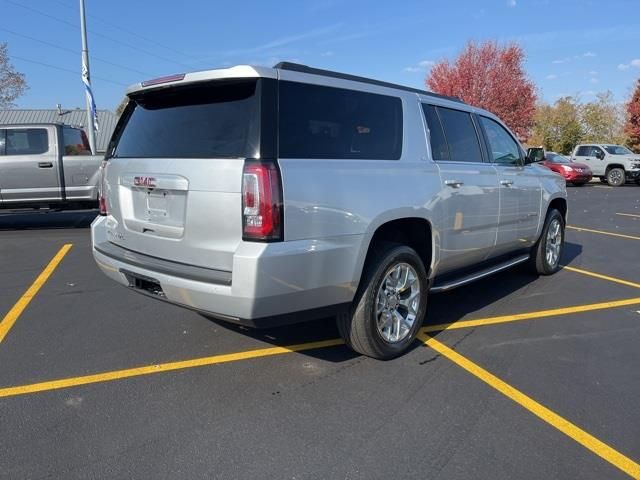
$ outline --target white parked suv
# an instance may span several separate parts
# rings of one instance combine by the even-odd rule
[[[583,163],[589,166],[594,177],[599,177],[603,183],[607,183],[611,186],[621,186],[627,181],[635,181],[636,184],[640,185],[640,155],[632,153],[626,146],[606,144],[582,144],[576,146],[571,157],[572,161]]]
[[[389,359],[406,351],[419,331],[426,311],[428,293],[448,290],[526,261],[537,274],[552,274],[560,268],[567,208],[565,179],[529,160],[515,137],[495,115],[451,98],[370,79],[285,63],[269,68],[244,66],[172,76],[135,85],[128,90],[129,102],[117,126],[102,168],[101,214],[92,225],[93,254],[99,267],[112,279],[140,293],[196,310],[207,316],[253,327],[270,326],[333,316],[346,343],[357,351],[376,358]]]

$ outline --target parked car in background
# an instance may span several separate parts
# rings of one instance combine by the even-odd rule
[[[60,124],[21,124],[19,125],[3,125],[0,129],[0,209],[45,208],[97,208],[99,168],[103,156],[92,156],[86,135],[82,129]]]
[[[602,144],[582,144],[576,146],[571,157],[571,160],[585,164],[592,170],[593,176],[599,177],[602,182],[606,182],[611,186],[621,186],[627,181],[635,181],[636,184],[640,185],[640,155],[634,153],[626,147],[620,145]]]
[[[540,164],[563,176],[568,184],[570,183],[576,186],[581,186],[589,182],[592,178],[592,173],[590,169],[587,165],[575,162],[573,162],[568,158],[555,152],[545,151],[542,160],[539,161]]]
[[[199,311],[207,316],[247,326],[271,326],[333,316],[346,343],[356,351],[383,360],[406,352],[419,332],[426,310],[428,293],[445,291],[527,261],[535,273],[547,275],[559,270],[567,211],[565,180],[540,165],[528,164],[520,143],[496,116],[455,99],[370,79],[285,63],[270,68],[243,66],[173,76],[137,84],[128,90],[129,103],[120,119],[102,168],[101,215],[92,224],[93,256],[105,275],[137,292]]]

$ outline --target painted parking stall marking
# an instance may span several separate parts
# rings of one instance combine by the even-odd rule
[[[17,320],[52,274],[68,252],[72,248],[72,244],[64,244],[32,284],[0,322],[0,343],[2,342]]]
[[[633,478],[640,478],[640,464],[616,450],[579,427],[551,410],[478,365],[432,337],[420,333],[420,338],[424,344],[496,390],[584,447],[613,465]]]

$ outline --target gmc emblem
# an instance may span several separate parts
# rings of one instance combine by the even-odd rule
[[[138,186],[150,188],[154,188],[156,185],[156,179],[153,177],[147,177],[135,176],[134,178],[134,182],[133,182],[135,186]]]

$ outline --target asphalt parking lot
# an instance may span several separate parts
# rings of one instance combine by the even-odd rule
[[[253,331],[210,321],[197,314],[135,294],[111,282],[98,271],[91,258],[89,228],[94,212],[28,213],[0,218],[0,478],[213,478],[370,479],[374,478],[501,479],[577,478],[586,479],[640,478],[640,203],[640,186],[613,188],[593,183],[581,188],[569,188],[570,218],[562,271],[551,277],[536,278],[514,269],[455,291],[431,296],[422,339],[408,355],[385,363],[356,355],[340,344],[333,321],[327,320],[270,330]]]

